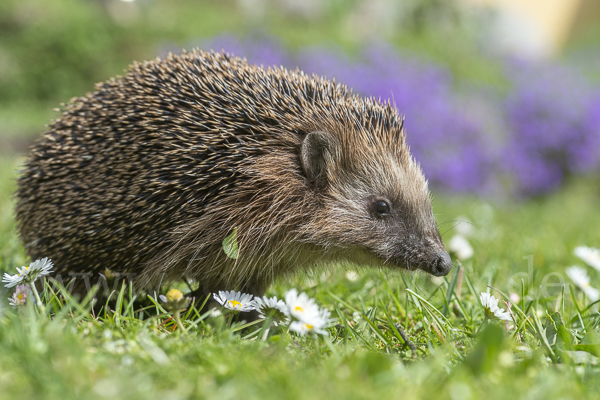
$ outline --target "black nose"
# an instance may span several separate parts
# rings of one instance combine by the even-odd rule
[[[443,276],[447,275],[450,271],[452,267],[452,260],[447,252],[441,252],[433,262],[431,266],[430,273],[435,276]]]

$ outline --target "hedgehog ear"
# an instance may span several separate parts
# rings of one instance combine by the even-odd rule
[[[332,160],[332,158],[335,153],[335,140],[331,134],[320,131],[316,131],[308,134],[303,140],[300,153],[302,167],[307,177],[311,182],[315,182],[319,185],[326,182],[327,170],[327,166]]]

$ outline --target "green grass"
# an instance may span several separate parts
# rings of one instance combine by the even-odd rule
[[[600,346],[596,336],[600,315],[577,288],[549,284],[568,283],[564,268],[579,261],[572,255],[573,247],[582,244],[600,247],[597,181],[590,179],[571,182],[564,190],[548,198],[525,202],[490,205],[476,199],[436,196],[435,209],[439,221],[446,241],[453,235],[454,219],[470,219],[475,231],[471,239],[476,255],[464,263],[465,278],[459,292],[452,275],[435,281],[425,276],[358,268],[357,280],[348,279],[346,270],[333,266],[310,275],[301,274],[276,284],[268,293],[280,297],[292,286],[306,292],[322,306],[330,309],[340,325],[329,329],[330,336],[304,337],[273,328],[266,336],[260,324],[241,329],[240,324],[227,325],[228,316],[202,316],[192,308],[183,322],[188,334],[182,334],[166,312],[134,311],[128,288],[114,294],[121,306],[92,315],[85,301],[80,303],[47,286],[44,296],[49,315],[43,315],[31,305],[17,309],[4,305],[0,319],[0,398],[94,399],[98,398],[149,399],[205,398],[210,399],[291,399],[434,398],[439,399],[553,398],[596,398],[600,385],[598,365]],[[3,270],[13,270],[27,261],[15,235],[11,197],[18,160],[0,160],[0,252]],[[486,321],[477,297],[489,285],[505,293],[518,293],[521,299],[512,306],[518,325],[507,333],[502,323]],[[415,358],[399,331],[404,330],[416,348]],[[594,286],[600,284],[600,273],[588,268]],[[496,297],[503,298],[501,292],[490,290]]]

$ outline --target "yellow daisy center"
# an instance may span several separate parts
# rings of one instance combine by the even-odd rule
[[[314,326],[309,324],[305,324],[305,325],[308,330],[312,330],[314,327]]]
[[[298,306],[296,306],[294,310],[297,312],[302,312],[300,313],[304,312],[304,309],[302,307]]]
[[[239,301],[233,300],[229,300],[228,303],[232,309],[241,308],[241,303]]]

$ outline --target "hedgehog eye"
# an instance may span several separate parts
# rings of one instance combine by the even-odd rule
[[[377,214],[382,215],[388,215],[390,212],[390,207],[388,203],[386,201],[382,200],[376,200],[373,204],[373,209]]]

